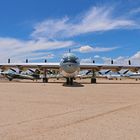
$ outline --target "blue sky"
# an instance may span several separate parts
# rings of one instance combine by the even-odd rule
[[[90,62],[94,59],[99,62],[103,62],[108,63],[110,59],[114,59],[116,63],[120,63],[125,62],[130,59],[135,63],[140,63],[140,0],[133,1],[133,0],[88,0],[39,0],[0,0],[0,48],[1,62],[7,62],[7,58],[11,58],[12,62],[21,62],[28,58],[30,62],[41,62],[45,59],[48,59],[49,62],[59,61],[63,53],[67,52],[69,48],[76,54],[78,55],[83,62]]]

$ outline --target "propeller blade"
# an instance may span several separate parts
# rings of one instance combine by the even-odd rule
[[[111,70],[109,70],[105,72],[105,74],[109,73]]]
[[[86,71],[86,75],[88,75],[91,71],[90,69],[87,73]]]
[[[129,70],[127,70],[122,74],[126,74]]]
[[[16,70],[12,68],[9,69],[12,70],[14,72],[16,72]]]

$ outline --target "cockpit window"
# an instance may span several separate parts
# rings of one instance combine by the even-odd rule
[[[63,59],[63,63],[71,62],[72,63],[76,63],[78,62],[74,59]]]
[[[70,54],[63,57],[63,63],[71,62],[72,63],[78,63],[79,61],[78,62],[78,57],[77,57],[72,54]]]

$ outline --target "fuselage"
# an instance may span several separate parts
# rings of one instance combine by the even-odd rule
[[[65,54],[61,60],[60,65],[60,70],[61,74],[65,77],[74,77],[79,73],[80,69],[80,63],[78,57],[77,57],[72,53],[69,53]]]

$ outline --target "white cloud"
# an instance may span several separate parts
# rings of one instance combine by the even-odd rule
[[[96,56],[93,56],[93,59],[92,57],[80,59],[82,60],[79,62],[84,63],[93,63],[93,60],[96,64],[96,59],[98,63],[98,59],[99,60],[103,58],[98,55],[94,55]]]
[[[93,61],[93,60],[90,56],[90,58],[81,59],[80,62],[83,63],[92,63]]]
[[[113,60],[113,64],[127,65],[128,65],[128,61],[133,59],[129,59],[131,58],[129,57],[120,56],[116,58],[106,57],[102,57],[100,58],[104,61],[102,62],[106,64],[111,64],[112,59]],[[132,62],[132,61],[131,60],[131,62]],[[134,64],[134,63],[133,62],[133,64]]]
[[[40,39],[36,41],[37,40],[28,40],[26,41],[20,40],[13,38],[0,38],[0,50],[1,62],[6,62],[8,58],[10,58],[17,62],[18,61],[22,61],[26,59],[24,58],[28,58],[32,60],[43,57],[50,59],[50,58],[54,57],[54,55],[49,53],[49,51],[58,49],[63,48],[68,48],[74,45],[74,42],[72,41],[49,41],[44,39]]]
[[[117,57],[117,58],[113,60],[115,64],[127,65],[128,63],[128,59],[130,58],[126,57],[121,56]]]
[[[111,59],[112,61],[111,57],[104,57],[100,58],[104,61],[102,62],[106,64],[111,64]]]
[[[129,65],[129,61],[128,63],[129,59],[131,61],[131,65],[136,65],[140,66],[140,51],[137,52],[133,55],[129,57],[127,56],[123,57],[125,56],[120,56],[115,58],[107,57],[102,57],[97,55],[98,60],[102,63],[107,64],[111,64],[111,60],[113,60],[113,63],[116,64],[125,65]],[[82,64],[83,63],[92,63],[94,59],[93,60],[90,56],[90,58],[87,58],[81,59]],[[96,56],[93,57],[96,58]],[[95,62],[98,63],[98,61]]]
[[[82,46],[78,49],[79,51],[84,53],[93,51],[93,48],[91,46],[85,45],[87,46]]]
[[[136,8],[130,11],[130,14],[133,14],[131,15],[136,14],[140,13],[140,7]]]
[[[49,59],[55,58],[53,57],[56,55],[53,54],[48,54],[46,58]]]
[[[114,58],[108,57],[100,57],[103,61],[105,64],[111,64],[111,60],[113,60],[114,64],[128,65],[129,64],[128,61],[130,60],[132,65],[140,65],[140,51],[137,52],[133,55],[129,57],[128,56],[124,57],[125,56],[120,56],[116,58],[112,59]]]
[[[75,49],[72,51],[77,51],[83,53],[96,52],[106,52],[114,50],[118,48],[119,47],[110,47],[112,48],[104,47],[92,47],[88,45],[83,46],[79,47],[81,48]]]
[[[40,23],[37,23],[34,28],[34,32],[32,34],[33,37],[38,38],[43,37],[44,39],[44,37],[48,39],[57,38],[62,36],[64,30],[68,28],[69,28],[69,25],[66,24],[67,20],[68,22],[68,18],[64,17],[63,19],[54,19],[46,20]]]
[[[133,63],[136,64],[140,65],[140,51],[137,52],[137,53],[130,57],[130,61],[131,59]]]
[[[128,14],[127,17],[122,17],[122,15],[118,16],[117,17],[113,15],[113,8],[105,7],[94,7],[92,8],[84,14],[76,17],[73,19],[71,19],[67,17],[65,17],[61,19],[51,19],[43,21],[35,25],[34,30],[34,31],[31,35],[32,37],[37,38],[44,37],[49,39],[60,38],[67,38],[83,34],[94,32],[99,32],[111,30],[116,29],[138,28],[137,22],[131,19],[128,19]]]
[[[94,58],[100,58],[100,56],[99,55],[95,55]]]
[[[140,60],[140,52],[139,50],[136,54],[131,57],[131,59],[136,59]]]
[[[115,59],[116,63],[123,64],[128,64],[129,59],[131,62],[131,64],[136,65],[140,65],[140,51],[139,51],[137,52],[133,55],[129,57],[125,57],[121,56]]]
[[[27,57],[31,60],[48,59],[55,57],[56,56],[48,51],[50,51],[63,48],[68,48],[73,46],[77,43],[69,40],[65,41],[61,41],[60,39],[65,38],[67,38],[93,32],[99,32],[117,29],[137,28],[138,27],[137,22],[131,19],[125,17],[119,16],[115,17],[113,14],[113,8],[103,7],[93,7],[85,13],[72,19],[68,17],[64,17],[61,19],[49,19],[36,24],[34,27],[34,31],[31,33],[32,39],[28,40],[24,40],[13,38],[8,38],[0,37],[0,54],[1,58],[0,62],[6,62],[8,58],[12,58],[12,62],[19,62],[24,61]],[[104,52],[111,51],[117,49],[117,47],[108,48],[104,47],[94,47],[87,45],[86,45],[74,50],[84,53],[89,52]],[[134,60],[140,54],[136,54],[137,55],[131,58]],[[85,61],[91,61],[92,63],[91,57],[89,60],[89,58],[86,60],[82,60]]]

